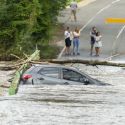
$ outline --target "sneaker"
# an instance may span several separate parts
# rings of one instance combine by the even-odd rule
[[[91,56],[94,54],[90,53],[90,57]]]
[[[95,57],[99,57],[99,55],[94,55]]]
[[[66,56],[69,54],[65,53],[65,57]]]
[[[80,53],[77,53],[77,55],[80,55]]]
[[[74,51],[73,54],[74,55],[75,55]]]

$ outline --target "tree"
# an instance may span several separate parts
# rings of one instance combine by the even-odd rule
[[[1,26],[0,35],[0,53],[3,55],[7,55],[10,53],[14,53],[18,55],[19,53],[19,55],[24,52],[31,53],[32,53],[37,43],[38,47],[42,49],[43,46],[48,46],[48,42],[51,38],[52,29],[56,23],[57,22],[57,18],[56,18],[58,15],[60,10],[64,8],[66,6],[67,0],[1,0],[0,3],[0,28]]]

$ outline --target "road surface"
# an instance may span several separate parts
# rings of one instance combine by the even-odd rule
[[[90,3],[84,6],[80,6],[78,11],[77,16],[78,21],[76,22],[74,22],[69,19],[70,11],[71,10],[67,9],[63,12],[64,17],[59,20],[60,22],[65,23],[65,26],[70,26],[73,31],[77,25],[81,29],[80,46],[80,51],[81,55],[76,57],[71,56],[67,57],[64,57],[62,54],[58,57],[61,58],[72,58],[91,59],[95,59],[95,58],[96,57],[91,57],[89,56],[90,46],[90,38],[89,34],[92,27],[94,26],[98,27],[97,28],[101,33],[103,37],[102,39],[103,43],[103,46],[101,50],[101,54],[100,57],[96,58],[96,59],[100,59],[105,60],[112,59],[114,62],[115,60],[118,61],[125,62],[125,55],[124,57],[125,51],[124,47],[125,45],[125,40],[124,42],[125,36],[124,37],[125,29],[125,25],[123,24],[107,24],[105,23],[105,19],[111,17],[120,18],[124,18],[124,14],[125,8],[124,9],[125,1],[125,0],[90,0]],[[109,58],[109,57],[113,55],[113,58]]]

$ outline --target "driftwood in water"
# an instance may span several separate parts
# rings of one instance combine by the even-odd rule
[[[89,65],[94,65],[92,66],[96,65],[100,65],[113,66],[121,67],[125,67],[125,63],[119,63],[106,61],[94,60],[82,60],[78,59],[68,60],[61,60],[56,59],[48,61],[51,63],[61,64],[72,63],[79,63]]]
[[[9,65],[4,65],[4,66],[3,65],[0,65],[0,70],[3,70],[3,71],[14,70],[14,69],[17,69],[20,68],[23,65],[28,63],[30,63],[31,60],[31,56],[29,57],[27,56],[27,59],[25,60],[24,59],[21,59],[17,56],[16,55],[13,55],[14,56],[19,59],[18,62],[16,62],[12,64],[9,64]],[[35,60],[35,58],[37,58],[37,55],[34,56],[34,60]],[[39,59],[40,57],[38,57]],[[26,54],[25,55],[26,56]],[[36,53],[36,52],[35,52]],[[12,55],[12,54],[11,55]]]
[[[0,66],[0,70],[6,71],[11,70],[13,70],[17,68],[14,66]]]
[[[1,85],[0,86],[0,87],[5,88],[9,88],[11,86],[7,85],[3,85],[5,84]]]
[[[5,71],[18,69],[21,65],[25,64],[27,62],[22,61],[24,62],[18,63],[14,64],[16,63],[9,65],[0,66],[0,70],[1,70]]]
[[[0,70],[11,70],[19,68],[20,66],[26,64],[26,63],[35,64],[48,64],[52,63],[59,64],[74,63],[79,63],[89,65],[94,65],[92,66],[96,65],[100,65],[113,66],[121,67],[125,67],[125,63],[119,63],[107,61],[93,60],[82,60],[78,59],[68,60],[64,60],[52,59],[48,59],[50,60],[46,60],[39,62],[41,61],[28,61],[30,60],[19,63],[7,66],[0,66]]]

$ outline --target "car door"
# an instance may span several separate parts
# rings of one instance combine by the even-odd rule
[[[89,79],[84,75],[78,72],[71,69],[66,68],[62,68],[62,75],[63,83],[65,84],[76,85],[81,84],[79,85],[84,85],[88,83],[89,83]]]
[[[49,84],[50,85],[61,84],[60,73],[60,71],[58,67],[44,67],[38,72],[37,77],[37,84]]]

